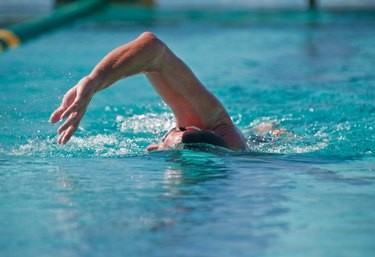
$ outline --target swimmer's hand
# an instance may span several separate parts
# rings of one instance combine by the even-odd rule
[[[59,144],[64,144],[68,142],[77,129],[83,117],[92,98],[95,93],[95,89],[93,81],[86,77],[79,81],[79,83],[69,90],[65,95],[60,106],[51,114],[50,119],[50,123],[55,123],[68,117],[69,117],[58,129],[59,136],[57,140]]]

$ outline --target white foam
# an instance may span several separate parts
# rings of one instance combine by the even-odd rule
[[[273,136],[269,133],[265,133],[266,140],[263,142],[253,142],[253,140],[248,140],[248,146],[251,152],[257,152],[263,153],[284,154],[299,154],[315,152],[325,149],[329,144],[329,134],[325,133],[326,128],[322,128],[312,135],[309,135],[306,131],[303,135],[288,131],[280,136]],[[254,129],[263,124],[267,124],[270,128],[273,127],[278,127],[282,128],[284,127],[280,124],[286,121],[292,121],[297,119],[289,115],[279,119],[275,117],[263,117],[256,119],[249,124],[248,128],[244,129],[244,133],[249,135],[254,133]],[[269,140],[266,139],[269,137]]]
[[[174,118],[172,113],[164,113],[160,114],[150,113],[145,114],[137,115],[127,118],[120,115],[116,116],[116,120],[121,126],[121,132],[147,133],[160,133],[168,130],[174,126]]]
[[[128,155],[139,154],[145,150],[139,146],[137,139],[124,138],[119,135],[113,134],[105,135],[99,134],[94,136],[82,137],[72,137],[70,141],[65,145],[60,145],[57,143],[55,138],[49,138],[45,139],[35,138],[27,140],[27,143],[15,147],[8,153],[17,156],[65,157],[81,156],[84,157],[119,157]]]

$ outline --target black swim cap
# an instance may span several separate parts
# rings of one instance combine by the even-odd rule
[[[224,141],[222,137],[221,137],[215,133],[210,131],[200,130],[201,131],[196,131],[188,133],[185,133],[182,137],[182,143],[187,144],[196,144],[203,143],[226,148],[229,148],[225,141]]]

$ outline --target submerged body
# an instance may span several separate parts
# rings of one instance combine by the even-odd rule
[[[120,79],[141,73],[145,74],[157,92],[171,109],[175,117],[176,129],[170,131],[160,143],[148,145],[147,150],[165,149],[183,143],[207,143],[239,151],[247,149],[245,138],[239,129],[235,127],[227,111],[218,99],[207,90],[185,63],[176,56],[163,42],[150,32],[145,32],[133,41],[115,49],[102,59],[89,75],[80,80],[77,84],[66,93],[59,108],[52,113],[50,120],[53,124],[63,119],[69,117],[58,129],[59,136],[58,142],[65,145],[77,129],[93,96],[99,91],[108,87]]]

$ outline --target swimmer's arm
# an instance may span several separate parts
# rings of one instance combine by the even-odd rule
[[[59,127],[58,132],[59,133],[58,142],[64,144],[68,141],[77,129],[93,96],[99,91],[111,85],[121,79],[135,74],[148,72],[156,69],[163,44],[150,33],[144,33],[133,41],[117,48],[112,51],[100,61],[89,75],[83,78],[72,88],[66,93],[61,104],[51,115],[50,122],[55,123],[69,116],[69,118]]]
[[[206,89],[186,64],[173,53],[170,49],[165,46],[166,50],[159,62],[159,66],[157,70],[145,73],[146,75],[158,93],[171,108],[176,119],[176,126],[180,127],[195,126],[204,129],[212,127],[221,124],[233,124],[229,115],[219,100]]]
[[[54,123],[69,116],[69,118],[59,127],[58,131],[60,135],[58,139],[58,143],[66,143],[74,133],[78,127],[94,94],[99,91],[111,85],[120,79],[140,73],[145,73],[155,89],[167,104],[171,107],[176,119],[176,126],[196,126],[202,128],[206,128],[219,124],[232,124],[231,119],[223,106],[200,82],[188,67],[177,57],[172,52],[164,43],[151,33],[146,32],[133,41],[114,50],[104,57],[92,71],[89,76],[85,77],[75,86],[67,92],[60,106],[51,116],[50,121]]]
[[[181,60],[160,40],[150,32],[146,32],[132,42],[116,49],[104,58],[94,69],[88,77],[99,83],[96,87],[95,92],[107,87],[121,79],[139,73],[145,73],[156,91],[171,108],[176,118],[176,125],[180,127],[191,126],[196,126],[202,128],[206,128],[219,123],[231,124],[231,119],[223,106],[201,83],[185,63]]]

